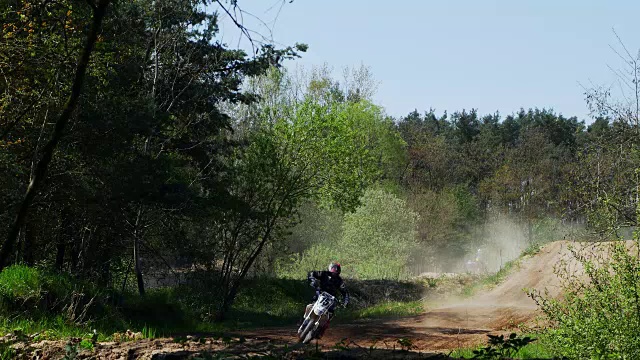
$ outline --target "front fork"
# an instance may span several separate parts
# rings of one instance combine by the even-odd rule
[[[298,330],[298,333],[300,333],[308,323],[308,322],[312,320],[308,318],[309,315],[313,307],[313,304],[310,304],[306,306],[303,318],[303,321],[301,325]]]
[[[308,304],[305,309],[304,318],[308,318],[307,317],[309,314],[312,308],[313,308],[313,304]]]

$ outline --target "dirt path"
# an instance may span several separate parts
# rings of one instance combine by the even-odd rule
[[[570,242],[560,241],[549,244],[541,249],[535,256],[524,259],[518,268],[502,283],[491,290],[466,299],[453,300],[429,310],[424,314],[416,317],[382,321],[366,321],[332,326],[319,344],[324,347],[331,347],[342,341],[353,342],[355,346],[385,348],[400,348],[399,339],[408,339],[415,348],[422,351],[445,352],[462,347],[469,347],[485,343],[487,334],[504,333],[515,329],[522,324],[532,325],[537,315],[537,307],[534,301],[528,297],[524,289],[549,290],[550,294],[555,295],[559,293],[559,280],[554,272],[554,265],[571,256],[567,248]],[[295,328],[284,328],[264,329],[243,333],[244,336],[260,339],[273,339],[281,341],[295,342]]]
[[[519,267],[512,272],[504,282],[494,288],[467,299],[450,299],[419,316],[401,319],[360,321],[332,326],[318,345],[323,351],[324,358],[391,358],[403,359],[424,358],[441,358],[454,349],[474,346],[485,343],[487,334],[505,333],[515,329],[522,324],[530,324],[537,314],[536,305],[522,289],[549,290],[551,295],[559,294],[559,280],[554,272],[554,265],[571,258],[568,249],[569,242],[561,241],[548,244],[536,255],[522,260]],[[224,359],[269,356],[280,352],[277,358],[295,359],[308,358],[303,355],[315,348],[313,345],[298,347],[295,335],[295,325],[285,328],[270,328],[236,333],[233,341],[203,337],[187,339],[177,343],[175,339],[160,339],[121,343],[100,343],[95,352],[84,352],[77,358],[108,359],[177,359],[198,358],[204,352],[229,355]],[[43,344],[40,348],[58,349],[57,355],[64,348],[63,344]],[[409,344],[415,352],[397,352]],[[343,344],[342,350],[330,352],[337,344]],[[377,356],[372,356],[371,348],[375,348]]]

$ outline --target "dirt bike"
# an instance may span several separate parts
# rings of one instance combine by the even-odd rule
[[[485,274],[488,272],[485,264],[481,261],[476,261],[470,260],[465,263],[465,271],[471,274],[477,274],[475,275]]]
[[[298,334],[299,342],[306,344],[317,336],[319,332],[326,324],[330,320],[329,315],[329,309],[338,301],[335,297],[326,292],[320,292],[317,299],[314,304],[307,305],[303,319],[302,325],[298,328]]]

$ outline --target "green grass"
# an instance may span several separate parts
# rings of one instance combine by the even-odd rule
[[[98,295],[95,287],[90,284],[78,282],[74,285],[71,279],[65,275],[47,272],[37,268],[32,268],[20,265],[16,265],[7,268],[0,272],[0,334],[18,330],[24,333],[38,333],[41,338],[51,338],[80,337],[91,331],[91,323],[79,325],[64,317],[65,309],[74,299],[80,304],[89,302],[91,298]],[[96,312],[92,314],[98,319],[108,316],[110,309],[102,304],[93,307]]]
[[[547,349],[549,348],[547,344],[545,344],[544,337],[537,334],[523,334],[537,339],[536,341],[523,347],[515,354],[514,359],[554,359],[555,355]],[[485,345],[474,348],[468,348],[458,349],[449,354],[450,357],[455,358],[470,359],[474,358],[473,351],[485,346]]]
[[[0,334],[13,332],[17,330],[27,334],[39,334],[39,339],[57,339],[73,337],[83,337],[91,333],[92,329],[88,326],[82,326],[66,323],[61,316],[51,316],[50,318],[32,319],[4,319],[0,320]],[[105,340],[109,338],[104,333],[100,333],[100,339]]]
[[[542,247],[542,244],[537,242],[533,242],[535,243],[532,243],[525,249],[521,255],[522,256],[533,256],[539,253]]]
[[[239,295],[235,304],[229,315],[226,325],[236,328],[250,328],[270,326],[285,326],[296,323],[302,315],[305,307],[310,302],[313,295],[313,289],[309,287],[306,281],[286,279],[278,279],[268,278],[249,283]],[[364,306],[351,305],[346,309],[339,308],[336,312],[336,323],[359,319],[381,318],[388,317],[411,316],[421,314],[424,310],[422,301],[414,300],[415,296],[409,300],[386,300],[376,303],[370,303]],[[352,296],[366,296],[364,286],[358,282],[350,282]],[[399,288],[407,287],[407,284],[397,284]]]
[[[241,290],[225,321],[213,322],[201,317],[203,309],[211,306],[211,298],[202,295],[197,289],[171,288],[149,289],[144,298],[132,293],[121,294],[73,281],[70,277],[23,266],[12,266],[0,273],[0,335],[19,329],[25,333],[39,333],[41,339],[56,339],[74,337],[87,338],[95,328],[99,334],[99,341],[110,340],[113,333],[126,331],[141,332],[143,338],[153,338],[186,333],[220,333],[231,330],[278,326],[295,326],[313,295],[313,289],[303,280],[265,278],[249,280]],[[395,316],[409,316],[423,312],[422,303],[415,298],[420,294],[418,287],[423,285],[395,284],[374,281],[365,283],[355,282],[351,284],[354,301],[348,309],[338,309],[338,321]],[[80,324],[70,321],[63,310],[72,298],[69,294],[80,290],[87,295],[87,299],[95,297],[95,302],[90,309],[90,316]],[[390,289],[396,294],[386,297],[380,297],[381,288],[387,293]]]
[[[7,344],[0,344],[0,360],[7,360],[14,359],[16,354],[14,350],[10,348]]]
[[[358,319],[366,319],[392,317],[415,316],[424,312],[424,305],[422,301],[401,302],[395,301],[386,302],[361,309],[348,310],[348,309],[341,311],[336,319],[340,322]]]
[[[0,272],[0,295],[4,298],[19,298],[24,299],[36,296],[39,296],[42,286],[42,276],[38,270],[24,266],[13,266],[8,268],[4,271]]]
[[[295,323],[297,319],[302,313],[313,295],[313,289],[303,281],[271,278],[263,278],[250,280],[240,292],[229,315],[230,324],[240,328],[270,326],[277,326],[286,324]]]
[[[156,329],[152,327],[149,327],[145,325],[142,329],[141,332],[144,338],[147,339],[154,339],[158,337],[157,334],[158,334]]]
[[[504,264],[504,265],[498,272],[485,275],[481,277],[477,280],[464,287],[462,290],[462,294],[467,297],[472,296],[480,290],[488,287],[492,287],[497,285],[504,281],[515,269],[519,268],[521,262],[524,257],[536,255],[541,249],[541,245],[537,243],[533,243],[524,250],[519,257]]]
[[[507,276],[511,274],[513,270],[519,267],[521,259],[520,258],[507,262],[497,273],[488,274],[483,276],[477,280],[463,287],[462,292],[463,296],[469,297],[473,295],[482,289],[495,286],[499,284],[506,279]]]

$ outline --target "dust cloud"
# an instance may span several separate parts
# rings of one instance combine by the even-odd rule
[[[486,272],[497,272],[508,262],[516,258],[529,246],[528,233],[528,229],[524,226],[504,215],[498,215],[485,225],[482,231],[482,237],[478,249],[471,255],[476,255],[479,249],[479,260],[484,266]]]
[[[462,251],[440,251],[432,248],[426,243],[421,250],[421,261],[414,268],[414,274],[419,276],[436,277],[443,275],[452,275],[460,273],[496,273],[509,262],[517,258],[531,246],[540,245],[559,240],[566,240],[573,237],[580,232],[580,226],[566,223],[556,219],[550,218],[537,221],[531,225],[519,218],[503,214],[492,214],[486,222],[470,230],[471,235],[467,240],[451,239],[451,242],[458,243]]]

